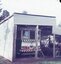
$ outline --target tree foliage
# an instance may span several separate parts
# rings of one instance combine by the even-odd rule
[[[0,18],[0,21],[4,20],[4,19],[10,15],[8,11],[7,10],[3,10],[3,12]]]

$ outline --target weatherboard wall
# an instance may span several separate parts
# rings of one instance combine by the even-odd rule
[[[10,60],[11,62],[13,58],[12,59],[13,55],[13,30],[14,26],[13,22],[14,24],[13,17],[11,17],[11,18],[7,20],[0,24],[0,56],[2,56]]]

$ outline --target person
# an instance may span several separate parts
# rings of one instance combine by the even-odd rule
[[[49,45],[47,45],[51,48],[53,48],[53,44],[51,40],[51,37],[49,35]]]

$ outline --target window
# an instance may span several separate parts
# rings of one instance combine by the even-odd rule
[[[32,31],[31,29],[30,34],[30,39],[35,39],[35,31]]]
[[[35,39],[35,31],[33,30],[23,30],[23,33],[22,38],[25,39]]]
[[[29,31],[27,30],[23,30],[23,38],[28,39],[30,35],[29,36]]]

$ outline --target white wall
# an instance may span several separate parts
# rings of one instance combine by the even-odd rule
[[[0,55],[12,61],[13,53],[13,32],[14,24],[13,17],[10,18],[10,19],[0,25]]]
[[[24,15],[20,14],[14,14],[14,20],[15,22],[13,23],[17,24],[30,25],[44,25],[53,26],[53,30],[52,31],[54,32],[56,25],[56,18],[49,17],[37,16]]]
[[[3,57],[4,49],[5,40],[6,34],[5,36],[6,30],[7,26],[6,28],[7,22],[6,22],[0,25],[0,55],[2,55]]]
[[[61,27],[57,26],[56,26],[54,31],[52,32],[55,34],[61,35]]]
[[[14,14],[14,18],[15,24],[24,24],[28,25],[26,24],[31,25],[55,25],[56,23],[56,19],[55,21],[56,18],[47,17],[37,16],[24,15],[18,14]]]

